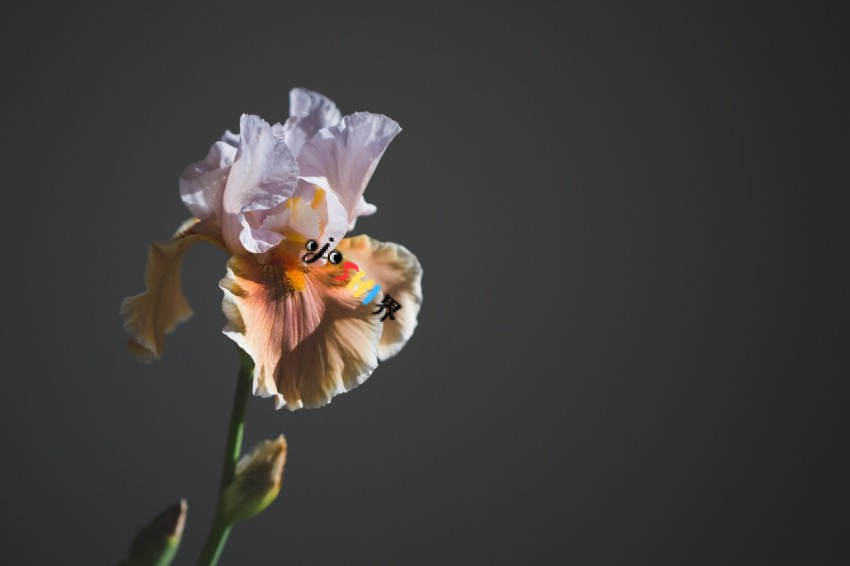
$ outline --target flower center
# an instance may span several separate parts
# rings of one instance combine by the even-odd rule
[[[305,274],[301,266],[293,262],[286,262],[283,266],[283,278],[287,287],[292,290],[301,292],[305,290],[307,285]]]

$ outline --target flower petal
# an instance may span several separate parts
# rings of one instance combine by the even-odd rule
[[[319,214],[310,206],[310,202],[298,196],[293,196],[267,214],[255,214],[248,212],[243,220],[243,231],[240,236],[241,240],[247,251],[259,254],[266,253],[286,239],[294,239],[302,243],[309,239],[318,239],[321,233],[322,224]]]
[[[343,238],[347,230],[347,216],[345,210],[334,193],[327,186],[327,181],[323,178],[302,179],[298,181],[296,189],[291,198],[269,211],[249,212],[242,216],[243,231],[240,238],[246,250],[252,253],[265,253],[286,239],[302,244],[312,238],[323,243],[330,241],[335,242],[331,248],[335,248]]]
[[[283,126],[283,132],[288,146],[293,155],[297,156],[303,145],[318,132],[321,128],[333,126],[340,122],[341,114],[334,102],[319,93],[301,88],[295,88],[290,91],[290,105],[289,118]]]
[[[354,230],[358,216],[369,216],[375,213],[377,209],[375,205],[366,202],[364,197],[361,196],[354,210],[354,218],[350,222],[348,226],[348,231]]]
[[[403,306],[394,313],[394,320],[388,319],[384,321],[377,357],[382,361],[396,355],[412,335],[418,323],[417,318],[423,298],[421,284],[423,271],[417,258],[409,250],[398,244],[380,242],[364,234],[356,237],[344,239],[338,248],[347,260],[355,262],[365,274],[365,279],[373,279],[379,285],[384,296],[390,296]],[[371,305],[378,305],[381,301],[377,299]]]
[[[182,291],[181,278],[182,262],[189,247],[200,241],[207,241],[224,248],[223,243],[215,238],[203,234],[196,230],[200,223],[193,219],[183,225],[170,241],[163,243],[150,243],[144,280],[147,290],[140,294],[125,298],[121,304],[120,313],[124,327],[130,337],[127,347],[128,351],[145,363],[162,357],[164,336],[175,328],[177,324],[191,317],[192,311]]]
[[[299,178],[299,183],[294,196],[299,196],[307,202],[318,213],[321,223],[321,231],[320,236],[322,243],[327,242],[331,237],[336,244],[330,247],[333,249],[341,242],[347,231],[347,212],[337,196],[330,187],[327,179],[320,177]]]
[[[275,231],[268,230],[263,227],[262,212],[256,213],[250,211],[240,216],[240,221],[243,228],[240,234],[240,242],[248,252],[260,254],[264,253],[278,245],[284,239],[283,235]],[[291,198],[284,202],[288,203],[292,201]]]
[[[326,177],[348,212],[349,221],[354,220],[357,215],[360,201],[367,184],[387,147],[391,141],[401,130],[397,122],[383,115],[367,113],[356,113],[345,117],[338,125],[320,130],[312,139],[303,146],[298,156],[299,173],[305,177]]]
[[[278,254],[263,266],[252,255],[236,255],[229,260],[227,274],[220,284],[224,293],[223,310],[229,322],[223,331],[253,358],[255,365],[254,394],[266,397],[275,397],[277,409],[285,404],[291,411],[303,407],[319,407],[329,402],[333,396],[352,389],[366,380],[377,365],[377,346],[381,331],[379,319],[347,290],[345,284],[333,278],[341,273],[341,267],[328,264],[320,267],[306,267],[294,256]]]
[[[241,138],[240,134],[232,132],[233,131],[227,130],[221,135],[220,141],[224,142],[233,147],[237,149],[241,142]]]
[[[230,172],[223,195],[222,236],[231,252],[240,253],[244,248],[239,236],[243,229],[243,215],[248,212],[270,210],[291,196],[296,186],[298,175],[297,166],[283,139],[274,135],[270,125],[257,116],[243,115],[240,124],[240,146]]]
[[[236,155],[236,148],[222,141],[213,144],[206,158],[187,167],[181,176],[179,182],[181,197],[186,206],[194,216],[202,220],[208,220],[214,223],[219,223],[221,215],[222,196],[229,171]]]

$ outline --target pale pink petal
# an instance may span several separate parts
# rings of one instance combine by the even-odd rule
[[[341,116],[340,112],[332,100],[319,93],[301,88],[296,88],[290,91],[290,105],[289,118],[283,126],[283,131],[287,144],[293,155],[297,156],[302,146],[322,128],[333,126],[339,123]]]
[[[257,213],[250,211],[240,216],[240,222],[242,226],[242,230],[239,236],[240,242],[248,252],[259,254],[265,253],[279,244],[284,240],[284,236],[277,231],[265,229],[261,218],[265,217],[261,211]],[[291,198],[284,202],[291,202]],[[276,207],[273,211],[280,207]]]
[[[365,198],[361,196],[354,210],[354,216],[348,226],[348,231],[354,230],[358,216],[369,216],[375,213],[377,209],[375,205],[366,202]]]
[[[255,215],[247,212],[243,221],[243,231],[240,236],[247,251],[260,254],[268,252],[286,239],[294,240],[303,243],[310,239],[318,239],[321,234],[321,220],[319,214],[310,206],[310,202],[298,196],[293,196],[264,215]]]
[[[318,212],[310,206],[310,201],[298,196],[294,196],[287,200],[281,211],[267,217],[262,228],[284,234],[289,239],[293,239],[302,243],[310,239],[319,239],[321,235],[321,218]]]
[[[241,141],[241,135],[233,132],[229,130],[226,130],[220,139],[220,141],[224,142],[233,147],[238,149]]]
[[[294,191],[298,176],[297,166],[283,139],[274,135],[270,125],[257,116],[243,115],[240,124],[240,146],[230,172],[223,195],[223,208],[222,231],[223,238],[229,249],[234,253],[238,253],[245,249],[240,237],[243,227],[244,214],[251,211],[261,211],[270,210],[287,199]]]
[[[377,346],[381,331],[379,318],[372,314],[372,309],[354,298],[343,282],[334,279],[341,273],[341,267],[328,264],[320,267],[305,267],[296,256],[277,254],[265,264],[260,264],[253,255],[234,255],[228,263],[228,273],[220,284],[224,292],[223,310],[229,322],[223,331],[253,358],[255,363],[254,394],[266,397],[275,397],[277,409],[285,404],[291,410],[306,407],[319,407],[329,402],[337,394],[348,391],[365,381],[377,365]]]
[[[328,242],[331,237],[335,243],[330,249],[335,248],[337,244],[341,242],[347,231],[347,212],[337,196],[330,187],[328,181],[323,177],[302,177],[295,192],[294,196],[299,196],[309,203],[318,212],[321,222],[321,230],[320,237],[323,242]]]
[[[299,179],[296,189],[291,197],[270,211],[254,211],[244,214],[242,221],[243,229],[240,238],[247,251],[254,253],[265,253],[285,239],[303,244],[310,239],[316,240],[323,244],[327,242],[332,243],[329,252],[342,240],[346,232],[347,219],[345,210],[334,193],[327,186],[327,181],[323,178]]]
[[[203,224],[193,219],[183,225],[169,242],[162,243],[154,242],[149,247],[145,276],[146,291],[138,295],[125,298],[121,304],[120,313],[124,327],[129,335],[128,350],[141,360],[147,362],[162,356],[164,336],[175,328],[177,324],[191,316],[192,311],[182,291],[181,278],[182,262],[189,247],[200,241],[207,241],[223,248],[225,244],[216,238],[197,232],[198,227],[204,228]]]
[[[206,158],[202,161],[191,164],[184,171],[180,178],[179,183],[181,197],[185,205],[194,216],[202,220],[208,220],[212,223],[219,223],[221,215],[222,197],[230,168],[236,155],[236,148],[226,143],[221,141],[213,144]]]
[[[381,294],[369,303],[375,311],[383,296],[390,296],[403,306],[393,314],[394,320],[385,318],[378,353],[379,360],[384,360],[397,354],[412,335],[417,324],[417,318],[423,298],[421,284],[423,271],[417,258],[406,248],[398,244],[379,242],[364,234],[356,237],[344,239],[338,248],[343,254],[346,260],[355,262],[364,274],[363,280],[374,280],[381,288]]]
[[[339,197],[348,214],[348,220],[352,221],[356,217],[361,197],[380,159],[390,142],[402,130],[394,120],[382,115],[367,113],[356,113],[345,117],[338,125],[322,129],[302,147],[298,160],[300,174],[305,177],[325,177]]]

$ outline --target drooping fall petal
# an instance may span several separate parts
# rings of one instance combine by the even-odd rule
[[[285,404],[291,411],[303,407],[318,407],[327,403],[336,395],[352,389],[367,379],[378,363],[377,350],[382,325],[371,308],[352,296],[343,282],[334,279],[343,272],[341,267],[329,264],[309,268],[300,263],[297,253],[304,248],[290,249],[281,244],[264,265],[253,256],[246,254],[234,256],[229,260],[227,276],[219,283],[224,292],[223,309],[229,322],[223,331],[251,356],[255,364],[254,393],[264,397],[275,397],[277,409]]]
[[[322,129],[303,146],[298,156],[298,164],[301,175],[305,177],[325,177],[348,212],[350,222],[354,221],[358,214],[375,212],[373,206],[361,201],[364,191],[382,156],[391,141],[401,130],[397,122],[383,115],[361,112],[344,117],[338,125]]]
[[[150,244],[144,278],[146,291],[140,294],[125,298],[121,304],[120,313],[124,327],[130,337],[127,347],[130,352],[142,361],[149,362],[162,356],[164,336],[192,315],[192,311],[182,291],[181,276],[182,264],[186,253],[191,246],[201,241],[207,241],[223,247],[222,242],[203,234],[197,233],[196,229],[198,225],[194,219],[184,224],[170,241],[162,243],[156,242]]]
[[[343,253],[346,259],[355,262],[365,274],[365,279],[372,279],[380,286],[383,296],[389,295],[403,306],[393,314],[395,320],[387,319],[383,322],[382,333],[378,349],[378,358],[382,361],[397,354],[411,337],[418,322],[417,318],[422,302],[422,293],[421,282],[423,271],[417,258],[406,248],[398,244],[381,242],[365,235],[344,239],[337,249]],[[372,304],[380,303],[378,298]]]

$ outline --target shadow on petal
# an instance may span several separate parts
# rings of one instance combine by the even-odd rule
[[[228,263],[228,272],[220,284],[224,292],[223,309],[229,321],[223,332],[249,353],[255,363],[255,394],[266,397],[275,397],[277,409],[285,404],[290,410],[323,406],[336,395],[350,390],[365,381],[377,365],[377,349],[381,329],[379,320],[368,306],[351,296],[343,283],[333,278],[343,273],[340,266],[327,265],[308,268],[290,256],[280,254],[261,265],[250,255],[233,256]]]
[[[401,304],[402,308],[394,313],[394,320],[387,319],[383,322],[382,333],[378,350],[379,360],[383,361],[397,354],[411,337],[418,323],[418,315],[423,298],[421,283],[423,271],[418,259],[406,248],[398,244],[381,242],[366,235],[361,235],[356,237],[344,239],[338,248],[346,258],[357,263],[368,279],[373,279],[379,285],[384,296],[389,295]],[[376,299],[371,305],[379,304],[380,299]]]
[[[182,291],[181,276],[182,263],[189,248],[200,241],[206,241],[223,248],[223,244],[217,237],[200,233],[204,231],[204,225],[192,219],[183,224],[172,239],[165,243],[153,242],[149,247],[144,279],[147,290],[140,294],[126,298],[121,302],[120,313],[124,327],[130,338],[127,345],[127,351],[145,363],[162,357],[164,336],[192,315],[192,311]]]

